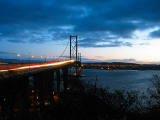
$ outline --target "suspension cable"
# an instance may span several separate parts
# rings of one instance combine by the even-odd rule
[[[66,51],[68,47],[69,43],[69,42],[68,40],[66,47],[65,48],[58,58],[59,60],[60,58],[61,57],[62,57]]]

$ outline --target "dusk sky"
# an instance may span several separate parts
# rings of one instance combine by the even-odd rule
[[[79,45],[79,52],[81,52],[84,60],[95,61],[110,61],[108,62],[116,61],[125,62],[148,63],[160,63],[160,0],[0,0],[0,58],[16,58],[17,53],[20,53],[22,58],[26,58],[29,56],[33,55],[37,57],[42,56],[58,56],[62,53],[68,42],[70,35],[78,35]]]

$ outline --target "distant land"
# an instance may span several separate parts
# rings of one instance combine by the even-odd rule
[[[84,63],[82,64],[84,69],[95,69],[110,70],[114,69],[125,70],[160,70],[160,65],[156,64],[141,64],[133,63],[117,62],[97,62],[93,63]]]

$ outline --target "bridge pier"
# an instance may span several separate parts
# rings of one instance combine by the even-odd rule
[[[60,69],[58,69],[56,70],[56,74],[57,86],[57,92],[60,92]]]
[[[67,85],[68,79],[68,68],[66,67],[64,68],[62,68],[63,74],[63,82],[64,90],[67,90],[68,84]]]
[[[22,99],[22,103],[20,103],[20,108],[21,106],[20,110],[22,110],[21,117],[24,118],[24,115],[27,114],[28,114],[30,106],[31,101],[30,101],[29,97],[31,92],[31,89],[29,87],[29,77],[27,76],[24,76],[20,77],[20,78],[18,82],[19,82],[19,83],[21,94],[22,95],[18,96],[23,98],[16,98],[18,99]],[[14,111],[17,109],[15,108],[12,110]]]
[[[54,74],[53,70],[49,70],[51,71],[46,71],[44,77],[45,75],[44,84],[43,85],[45,86],[43,86],[45,98],[43,98],[47,101],[48,101],[52,102],[53,98],[52,100],[53,96],[54,84]]]
[[[55,71],[52,71],[52,79],[49,79],[49,89],[50,87],[49,92],[49,98],[52,104],[54,102],[53,95],[53,91],[55,91],[54,85],[55,83],[55,73],[54,75]]]
[[[53,71],[51,70],[47,71],[45,71],[38,73],[37,72],[34,76],[34,87],[36,92],[37,90],[38,94],[37,100],[39,100],[41,105],[48,104],[50,104],[47,102],[53,102],[53,93],[52,95],[53,90],[54,76]]]
[[[45,78],[44,77],[43,73],[36,73],[34,76],[34,86],[33,84],[34,88],[33,86],[35,92],[33,96],[34,96],[34,101],[36,102],[40,102],[40,105],[44,105],[44,101],[43,94],[44,93],[43,90],[43,83]]]
[[[29,78],[30,77],[26,76],[22,79],[20,80],[24,82],[23,83],[22,87],[23,93],[22,93],[24,96],[23,101],[24,99],[24,106],[25,112],[27,109],[27,113],[30,105],[29,97],[30,93],[29,84]]]

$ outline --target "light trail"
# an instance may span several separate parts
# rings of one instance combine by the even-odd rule
[[[46,64],[45,62],[45,64],[35,65],[29,65],[21,67],[19,67],[11,69],[5,70],[0,70],[0,72],[5,72],[12,71],[21,70],[30,69],[39,68],[46,67],[57,66],[62,65],[68,63],[72,63],[75,61],[73,60],[69,60],[67,61],[63,61],[54,63],[50,63]]]
[[[0,72],[8,72],[10,70],[0,70]]]

